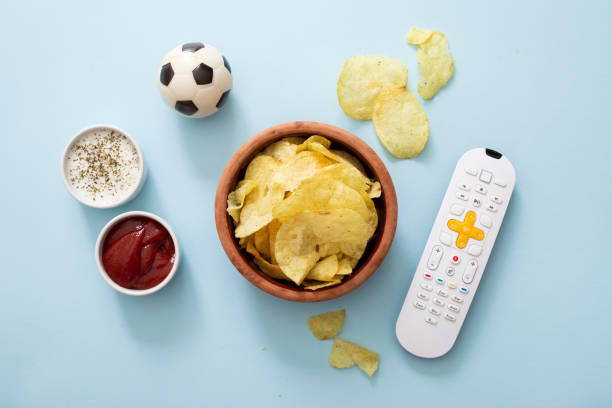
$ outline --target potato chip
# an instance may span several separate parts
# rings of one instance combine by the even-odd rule
[[[276,237],[278,230],[280,227],[280,222],[274,218],[268,225],[269,244],[270,252],[270,259],[273,264],[277,263],[274,250],[275,246]]]
[[[385,89],[393,87],[406,87],[408,79],[408,72],[406,66],[400,61],[392,60],[384,56],[376,55],[364,55],[352,57],[346,60],[338,80],[337,89],[337,94],[340,105],[346,115],[361,120],[367,120],[372,118],[374,102],[379,93]]]
[[[247,252],[254,256],[254,262],[260,269],[260,270],[273,279],[277,279],[291,281],[282,271],[278,265],[271,264],[263,258],[259,252],[255,248],[252,241],[248,241],[246,248]]]
[[[294,216],[283,223],[277,233],[275,245],[275,256],[283,272],[297,284],[301,284],[307,274],[319,259],[318,246],[324,243],[331,243],[338,244],[340,251],[347,255],[359,258],[363,252],[372,232],[369,226],[357,212],[349,209],[337,209],[323,212],[315,212],[305,211]]]
[[[311,281],[306,281],[306,279],[303,283],[304,288],[310,290],[316,290],[327,287],[333,286],[338,284],[341,283],[342,279],[340,278],[335,279],[335,280],[327,282]]]
[[[341,160],[341,161],[354,167],[358,170],[365,176],[366,174],[365,170],[363,166],[359,160],[352,154],[342,150],[337,150],[333,149],[329,151]]]
[[[345,309],[328,312],[313,316],[308,319],[308,324],[309,328],[315,337],[319,340],[331,339],[332,338],[339,334],[342,328],[345,317]]]
[[[337,275],[350,275],[352,272],[353,267],[352,267],[351,263],[351,259],[345,256],[343,256],[338,263],[338,268]]]
[[[263,154],[270,156],[281,162],[288,162],[295,156],[297,152],[298,144],[291,143],[288,139],[283,139],[270,145],[264,149]]]
[[[317,143],[321,145],[326,149],[327,149],[331,146],[331,142],[326,138],[318,135],[312,135],[296,148],[298,152],[303,151],[309,149],[310,144],[313,143]]]
[[[371,183],[369,179],[362,174],[354,167],[345,163],[341,162],[323,168],[316,172],[317,177],[328,177],[340,181],[349,187],[359,192],[362,191],[367,191]]]
[[[253,235],[253,242],[255,247],[262,256],[268,260],[270,259],[270,249],[269,232],[269,224],[257,231]]]
[[[337,337],[336,336],[333,343],[331,352],[328,360],[331,366],[339,369],[351,367],[356,363],[362,371],[364,371],[368,376],[372,376],[378,369],[379,365],[379,356],[378,354],[360,346]]]
[[[447,37],[441,32],[430,30],[424,30],[412,27],[407,36],[407,42],[418,46],[417,53],[417,59],[420,75],[418,86],[418,93],[425,99],[432,99],[441,88],[447,83],[454,73],[454,59],[451,54],[449,49]]]
[[[337,274],[339,265],[337,256],[335,254],[326,257],[318,261],[312,269],[308,273],[305,279],[311,280],[315,280],[327,282],[334,281],[334,276]]]
[[[410,158],[419,154],[423,149],[428,139],[429,131],[428,119],[414,95],[405,88],[393,88],[382,92],[377,99],[374,111],[373,121],[376,132],[381,142],[390,153],[399,158]]]
[[[300,152],[289,162],[283,163],[272,176],[273,181],[283,186],[283,190],[291,192],[299,185],[301,181],[312,176],[323,168],[335,163],[320,153],[306,150]]]
[[[376,198],[380,197],[382,193],[381,189],[381,185],[379,181],[374,181],[370,186],[367,192],[369,198]]]
[[[257,187],[257,183],[252,180],[241,180],[237,185],[235,190],[231,192],[228,196],[227,203],[227,212],[233,219],[236,224],[239,222],[241,209],[242,209],[246,196],[250,193]]]
[[[377,213],[369,208],[367,204],[374,206],[370,198],[352,189],[340,181],[332,179],[328,176],[318,176],[316,175],[303,181],[293,194],[275,206],[273,210],[273,216],[281,222],[305,210],[312,211],[320,211],[347,208],[351,209],[359,213],[362,217],[371,227],[373,232],[377,224]]]

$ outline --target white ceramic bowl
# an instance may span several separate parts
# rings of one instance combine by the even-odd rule
[[[78,201],[87,206],[101,209],[118,207],[128,202],[138,195],[144,184],[146,175],[144,156],[140,147],[131,135],[122,129],[112,125],[96,124],[83,129],[73,136],[67,145],[62,156],[61,165],[61,174],[65,185],[70,194]],[[117,201],[109,203],[96,203],[95,201],[86,199],[76,192],[74,187],[71,184],[68,179],[67,158],[71,148],[81,137],[90,132],[99,129],[109,129],[124,135],[134,146],[140,159],[140,165],[137,183],[132,187],[131,191],[128,191],[124,197]]]
[[[174,276],[179,266],[180,258],[180,252],[178,240],[174,232],[170,226],[165,220],[154,214],[142,211],[129,211],[121,214],[112,219],[102,228],[95,245],[95,258],[98,269],[106,282],[114,289],[123,294],[134,296],[142,296],[151,294],[157,292],[167,285]],[[149,218],[161,224],[169,233],[173,241],[175,249],[175,258],[174,265],[164,280],[157,285],[151,288],[142,290],[130,289],[121,286],[112,280],[105,270],[102,263],[102,247],[107,234],[115,225],[121,221],[132,217],[138,217]]]

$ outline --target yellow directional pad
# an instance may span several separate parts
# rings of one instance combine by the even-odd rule
[[[448,228],[453,231],[458,233],[458,236],[456,240],[456,246],[461,249],[466,247],[469,237],[479,241],[484,239],[485,235],[483,231],[473,226],[476,220],[476,214],[472,211],[468,211],[463,221],[452,219],[449,220],[447,224]]]

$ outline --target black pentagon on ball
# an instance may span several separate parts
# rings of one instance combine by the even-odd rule
[[[205,47],[204,43],[198,42],[189,42],[191,43],[186,43],[182,45],[182,51],[193,52],[195,52]]]
[[[185,115],[190,116],[197,112],[198,110],[197,106],[190,100],[183,100],[181,101],[177,101],[175,105],[175,109],[179,112]]]
[[[160,74],[160,81],[163,85],[168,86],[174,75],[174,72],[172,67],[170,63],[166,63],[161,67]]]
[[[228,90],[222,94],[219,100],[216,105],[216,108],[220,108],[224,105],[231,90]]]
[[[192,73],[195,81],[199,85],[203,85],[211,83],[213,79],[213,69],[204,63],[200,63],[197,67],[193,69]]]
[[[231,73],[231,68],[229,63],[225,56],[222,56],[224,63],[224,65],[229,72]]]

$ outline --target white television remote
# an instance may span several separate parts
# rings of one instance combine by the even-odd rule
[[[407,350],[418,357],[431,358],[442,356],[450,350],[455,342],[476,292],[501,225],[515,184],[515,171],[509,160],[501,154],[491,149],[477,148],[468,151],[459,159],[413,279],[396,324],[396,334],[400,344]]]

